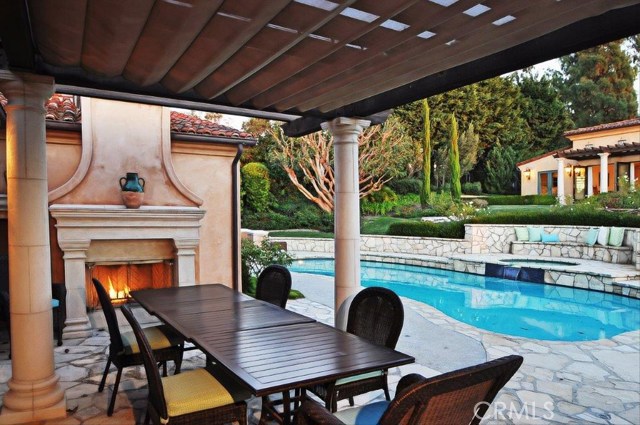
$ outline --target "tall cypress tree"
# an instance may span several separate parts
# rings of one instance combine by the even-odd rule
[[[622,41],[616,41],[588,49],[560,58],[562,69],[565,75],[562,79],[559,88],[565,102],[569,105],[574,123],[578,127],[585,127],[632,118],[637,112],[637,104],[636,95],[633,85],[637,71],[631,66],[630,59],[621,48]]]
[[[420,193],[420,200],[422,208],[426,208],[430,199],[431,191],[430,185],[431,177],[431,140],[430,117],[429,105],[428,104],[427,99],[423,99],[423,112],[424,118],[422,142],[423,164],[423,184]]]
[[[449,157],[451,174],[451,193],[453,200],[460,200],[462,194],[460,181],[461,177],[458,142],[458,128],[457,121],[454,114],[451,114],[450,139]]]

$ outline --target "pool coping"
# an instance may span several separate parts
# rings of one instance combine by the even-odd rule
[[[592,260],[575,259],[571,258],[570,262],[579,264],[566,267],[555,265],[539,266],[533,267],[545,270],[545,284],[576,288],[614,294],[636,299],[640,299],[640,271],[631,265],[615,264]],[[505,264],[501,259],[539,259],[538,256],[499,253],[493,254],[454,254],[447,256],[434,256],[377,252],[361,252],[361,260],[368,261],[374,261],[430,267],[474,274],[484,276],[486,263]],[[333,253],[290,251],[289,253],[297,259],[310,258],[334,258]]]

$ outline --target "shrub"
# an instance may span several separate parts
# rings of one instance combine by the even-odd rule
[[[480,209],[487,208],[489,204],[485,199],[477,198],[475,198],[471,200],[471,203],[475,208]]]
[[[247,208],[257,212],[263,212],[267,211],[269,206],[270,189],[269,170],[264,164],[256,162],[252,162],[243,166],[241,170],[241,194],[244,208]]]
[[[396,201],[398,198],[397,194],[390,188],[384,185],[381,190],[374,192],[370,193],[366,198],[366,200],[372,203],[391,202]]]
[[[293,262],[293,257],[289,254],[278,243],[270,242],[265,238],[259,246],[249,239],[243,239],[241,246],[241,258],[242,282],[243,292],[251,294],[255,292],[255,284],[256,280],[251,278],[258,276],[266,266],[273,264],[277,264],[287,266]]]
[[[394,223],[389,226],[388,235],[401,236],[412,236],[425,237],[442,238],[463,239],[465,234],[464,221],[455,221],[451,222],[442,223],[420,222],[408,222]]]
[[[462,191],[464,194],[473,195],[480,195],[482,192],[481,182],[466,182],[462,184]]]
[[[596,210],[589,208],[571,206],[569,207],[558,207],[548,211],[501,212],[479,215],[469,221],[470,223],[487,224],[520,224],[543,225],[563,225],[586,226],[640,227],[640,216],[627,213],[614,213],[603,210]]]
[[[552,205],[556,204],[557,200],[553,195],[527,195],[523,196],[517,195],[492,195],[485,198],[489,205]]]
[[[415,194],[419,194],[422,186],[421,180],[413,178],[404,178],[400,179],[391,180],[388,184],[389,187],[399,195]]]

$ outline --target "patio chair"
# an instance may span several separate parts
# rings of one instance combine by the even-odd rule
[[[360,336],[375,344],[384,346],[394,349],[399,338],[404,319],[404,312],[402,303],[399,297],[391,290],[379,287],[370,287],[364,289],[354,297],[349,309],[347,323],[347,332]],[[387,378],[387,370],[380,370],[340,379],[336,381],[311,387],[310,390],[321,398],[325,403],[326,408],[333,412],[337,411],[337,401],[348,398],[351,406],[353,406],[353,397],[368,392],[382,389],[387,400],[390,400]]]
[[[479,424],[498,392],[509,380],[519,368],[523,360],[521,356],[512,355],[481,364],[429,378],[416,374],[411,374],[402,378],[398,384],[395,397],[392,402],[384,401],[373,403],[357,408],[351,408],[332,414],[312,400],[305,401],[294,417],[294,425],[313,425],[317,424],[330,425],[358,424],[401,425],[455,425],[466,424],[475,425]]]
[[[144,424],[148,424],[150,420],[156,425],[169,423],[173,425],[186,424],[221,424],[233,422],[237,422],[242,425],[247,423],[246,403],[243,401],[251,396],[250,392],[228,375],[215,376],[209,371],[203,368],[186,371],[178,375],[161,378],[157,366],[156,359],[145,334],[128,305],[124,305],[120,309],[131,326],[140,350],[148,382],[148,404]]]
[[[108,294],[98,279],[92,278],[108,327],[110,338],[109,354],[103,376],[98,391],[103,392],[111,363],[117,367],[117,373],[109,406],[107,411],[108,417],[113,414],[119,384],[124,367],[139,365],[144,363],[135,337],[132,332],[120,332],[116,314]],[[163,367],[163,375],[167,375],[166,361],[171,360],[175,362],[175,374],[179,374],[182,361],[184,339],[165,325],[144,328],[144,332],[154,352],[154,356]]]
[[[54,322],[54,330],[56,334],[57,342],[58,347],[62,345],[62,335],[66,318],[66,297],[67,291],[64,283],[52,283],[52,306]]]
[[[280,265],[269,265],[261,272],[257,280],[256,293],[256,299],[265,301],[285,309],[291,288],[292,281],[290,273],[287,268]]]

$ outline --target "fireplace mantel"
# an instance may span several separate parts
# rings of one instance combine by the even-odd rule
[[[206,211],[196,207],[168,206],[143,206],[138,209],[129,209],[119,205],[78,205],[54,204],[49,207],[51,215],[56,221],[58,244],[64,253],[63,257],[65,265],[65,283],[67,287],[67,317],[64,338],[74,338],[87,336],[92,332],[86,310],[86,278],[85,263],[87,259],[87,252],[93,241],[172,240],[175,248],[175,262],[177,270],[177,285],[182,286],[195,285],[195,255],[200,242],[200,222]]]

